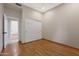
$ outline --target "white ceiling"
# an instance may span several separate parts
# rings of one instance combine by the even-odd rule
[[[46,12],[46,11],[59,5],[60,4],[62,3],[23,3],[23,5],[27,6],[34,9],[39,11],[42,12]]]

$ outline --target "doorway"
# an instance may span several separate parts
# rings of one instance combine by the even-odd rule
[[[4,16],[4,45],[5,49],[8,43],[9,44],[15,43],[19,41],[19,28],[18,30],[19,26],[19,19],[17,18],[12,17]]]

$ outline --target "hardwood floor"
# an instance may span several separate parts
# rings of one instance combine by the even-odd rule
[[[16,43],[8,45],[6,49],[4,50],[2,55],[5,56],[79,56],[79,50],[77,49],[71,48],[73,47],[69,47],[62,45],[58,44],[45,40],[37,40],[39,41],[35,41],[30,43],[23,44],[19,43]]]

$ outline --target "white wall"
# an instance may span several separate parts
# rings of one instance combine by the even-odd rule
[[[0,53],[2,50],[3,46],[3,42],[2,33],[2,29],[3,25],[1,24],[3,24],[2,20],[3,22],[3,15],[2,17],[3,13],[3,4],[0,4]]]
[[[27,19],[34,19],[38,21],[41,21],[42,17],[42,14],[39,12],[25,6],[22,6],[22,14],[21,27],[21,34],[22,32],[21,37],[23,43],[24,43],[30,40],[26,38],[27,34],[26,26],[27,24],[26,25]]]
[[[4,4],[4,11],[6,15],[10,17],[19,18],[20,20],[21,16],[21,9],[13,6],[14,5],[8,4]]]
[[[43,38],[53,41],[64,44],[69,45],[74,47],[79,48],[79,4],[75,3],[77,4],[72,3],[74,4],[63,4],[55,8],[50,10],[43,15],[44,16],[42,21],[43,23],[43,28],[42,26],[43,30]]]
[[[26,42],[34,41],[42,38],[42,34],[41,36],[42,32],[41,33],[42,29],[42,23],[39,21],[37,21],[33,19],[26,19],[26,28],[25,26],[26,30],[26,34],[24,35],[26,35],[25,39],[26,37]]]

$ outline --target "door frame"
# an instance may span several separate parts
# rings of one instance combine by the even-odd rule
[[[19,33],[20,34],[19,30],[20,31],[19,29],[20,25],[19,26],[20,23],[19,18],[8,16],[5,14],[4,13],[3,21],[3,49],[6,48],[7,44],[5,46],[5,40],[6,42],[5,37],[5,32],[4,34],[5,28],[4,27],[5,27],[4,23],[5,25],[5,19],[9,19],[7,18],[14,19],[16,21],[18,21],[18,33],[19,38],[18,39],[20,42],[20,37]]]

